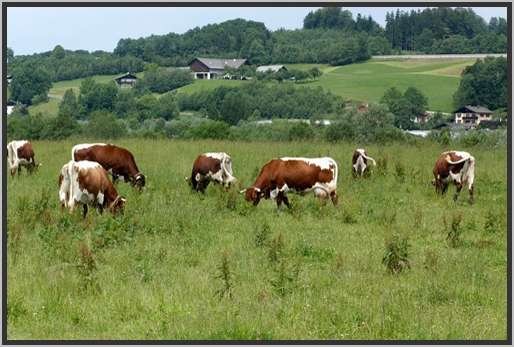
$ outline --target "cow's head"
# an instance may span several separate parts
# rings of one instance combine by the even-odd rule
[[[126,199],[118,195],[114,201],[112,203],[109,208],[110,212],[114,214],[121,213],[123,213],[124,207],[126,200]]]
[[[139,174],[136,175],[132,181],[132,185],[139,189],[141,189],[145,186],[146,180],[144,175],[139,173]]]
[[[437,177],[433,179],[431,183],[435,187],[436,193],[441,193],[441,194],[445,192],[445,189],[448,184],[448,183],[441,179],[439,175]]]
[[[245,194],[245,200],[251,202],[255,205],[257,205],[264,194],[261,190],[261,189],[254,187],[250,187],[246,189],[241,191],[240,193]]]
[[[36,163],[34,160],[27,168],[30,173],[34,173],[34,172],[38,171],[39,167],[43,166],[42,165],[42,163]]]
[[[226,189],[228,189],[237,182],[237,179],[235,177],[231,176],[224,178],[224,185]]]

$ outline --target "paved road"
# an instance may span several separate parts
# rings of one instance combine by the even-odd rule
[[[374,59],[385,59],[383,60],[390,59],[454,59],[461,58],[459,59],[466,58],[484,58],[489,56],[494,57],[507,57],[507,54],[429,54],[425,55],[376,55],[371,57]]]

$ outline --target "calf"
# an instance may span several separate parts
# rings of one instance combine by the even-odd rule
[[[83,208],[83,218],[87,215],[88,205],[95,207],[102,213],[105,207],[113,214],[123,210],[126,199],[120,196],[109,179],[106,171],[99,163],[90,161],[70,161],[62,167],[59,177],[59,198],[62,208],[67,208],[72,212],[77,204],[82,204]]]
[[[42,163],[36,164],[35,157],[31,142],[24,140],[17,141],[12,141],[8,143],[7,148],[8,161],[10,170],[11,176],[15,176],[16,170],[20,175],[22,166],[26,168],[28,173],[31,173],[41,165]]]
[[[270,199],[268,198],[276,199],[278,208],[283,201],[287,207],[291,207],[286,195],[287,191],[292,190],[298,193],[303,194],[313,191],[316,196],[323,200],[327,200],[329,196],[335,206],[337,204],[338,198],[336,193],[338,169],[337,163],[331,158],[327,157],[319,158],[302,158],[285,157],[278,159],[274,159],[263,166],[254,184],[240,193],[245,193],[245,199],[257,205],[261,198]]]
[[[111,144],[99,143],[95,143],[93,144],[83,144],[75,145],[72,149],[72,160],[78,161],[82,160],[97,161],[106,170],[111,173],[114,183],[121,176],[124,181],[130,181],[131,185],[140,189],[145,186],[145,177],[139,170],[135,162],[134,157],[131,152],[126,149]]]
[[[362,176],[366,173],[368,173],[369,172],[368,167],[368,160],[372,162],[374,166],[376,166],[376,162],[375,161],[372,157],[368,156],[365,150],[363,149],[356,149],[353,154],[352,161],[352,169],[353,177]]]
[[[469,193],[469,200],[472,204],[474,197],[473,198],[475,162],[475,158],[467,152],[459,151],[448,151],[441,153],[436,162],[433,171],[434,178],[432,183],[435,187],[437,193],[443,194],[446,193],[449,183],[453,181],[456,186],[456,191],[454,195],[454,200],[456,201],[463,185],[467,185]]]
[[[227,153],[221,152],[215,152],[213,153],[204,153],[198,156],[194,162],[192,172],[189,181],[193,190],[199,191],[203,193],[211,180],[222,185],[228,188],[236,179],[233,175],[231,158]]]

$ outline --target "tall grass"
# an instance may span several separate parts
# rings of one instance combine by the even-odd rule
[[[60,168],[68,160],[73,142],[33,142],[36,155],[43,164],[38,173],[7,179],[8,270],[7,275],[7,337],[16,339],[506,339],[506,210],[507,206],[506,149],[457,148],[470,151],[476,159],[476,204],[451,200],[452,186],[447,196],[437,196],[430,182],[433,163],[444,148],[430,143],[420,148],[396,145],[366,147],[369,155],[386,159],[368,179],[352,180],[350,167],[354,144],[297,143],[137,140],[120,140],[118,144],[132,150],[141,171],[147,176],[147,185],[141,194],[122,182],[117,184],[118,191],[127,198],[125,214],[117,217],[92,211],[86,218],[61,212],[58,202],[57,176]],[[252,184],[260,167],[274,156],[331,156],[339,163],[339,206],[320,206],[312,195],[290,195],[292,210],[279,209],[273,201],[263,201],[256,207],[249,205],[237,191],[227,193],[220,186],[210,185],[204,195],[194,193],[184,181],[197,154],[207,151],[226,151],[232,155],[234,173],[242,189]],[[396,229],[408,239],[409,270],[392,277],[381,263],[386,249],[383,241]],[[458,243],[451,248],[447,240],[453,211],[463,212]],[[446,215],[449,229],[443,224]]]

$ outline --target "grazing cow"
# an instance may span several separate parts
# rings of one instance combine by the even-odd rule
[[[446,193],[449,183],[453,181],[456,186],[456,191],[454,195],[454,200],[456,201],[463,185],[467,185],[469,193],[469,200],[471,204],[473,201],[474,176],[475,168],[475,158],[467,152],[459,151],[448,151],[441,153],[436,162],[433,171],[434,178],[432,183],[435,187],[437,193],[445,194]]]
[[[126,199],[120,196],[109,179],[106,171],[99,163],[90,161],[74,161],[72,160],[62,167],[59,177],[59,198],[62,208],[67,208],[72,212],[77,204],[82,204],[83,208],[83,218],[87,215],[88,205],[95,207],[102,213],[105,207],[113,214],[123,210]]]
[[[228,188],[236,179],[233,175],[231,158],[227,153],[221,152],[216,152],[212,153],[204,153],[198,156],[194,162],[190,179],[188,179],[192,189],[203,193],[211,180],[220,184]]]
[[[274,159],[263,166],[254,184],[240,193],[245,193],[245,199],[252,202],[256,206],[261,198],[270,199],[268,198],[276,199],[278,208],[283,201],[287,207],[291,207],[285,192],[292,190],[298,193],[303,194],[313,191],[316,196],[323,200],[327,200],[329,196],[335,206],[338,200],[336,189],[337,183],[338,168],[337,164],[333,159],[328,157],[318,158],[304,158],[284,157],[279,159]]]
[[[27,172],[31,173],[41,165],[42,163],[36,164],[35,157],[31,142],[24,140],[18,141],[12,141],[8,143],[7,147],[8,161],[10,169],[11,175],[13,177],[17,170],[19,175],[21,172],[21,167],[24,166],[27,170]]]
[[[104,167],[104,169],[111,173],[114,183],[121,176],[124,181],[130,181],[131,185],[140,189],[145,186],[145,177],[139,170],[135,162],[134,157],[131,152],[123,148],[111,144],[97,143],[92,144],[83,144],[75,145],[72,149],[72,160],[78,161],[83,160],[95,161]]]
[[[368,160],[372,162],[374,166],[376,166],[376,162],[375,161],[372,157],[368,156],[365,150],[363,149],[356,149],[353,154],[352,161],[352,169],[353,177],[361,176],[365,175],[364,174],[369,172],[368,167]]]

